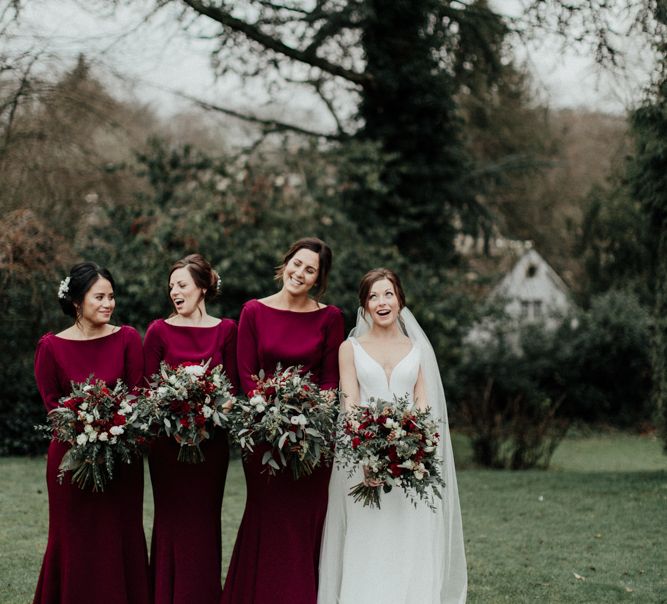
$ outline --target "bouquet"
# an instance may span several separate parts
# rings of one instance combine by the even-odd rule
[[[342,466],[348,468],[351,476],[359,465],[364,466],[365,480],[353,487],[350,492],[356,502],[362,501],[363,505],[380,508],[381,492],[389,493],[394,487],[400,487],[416,507],[416,497],[425,501],[432,510],[436,510],[433,497],[441,498],[440,488],[444,486],[441,470],[442,463],[437,454],[437,446],[440,439],[436,423],[428,410],[422,411],[412,408],[408,396],[394,398],[393,402],[371,398],[367,406],[358,406],[344,417],[339,432],[337,450],[338,459]]]
[[[321,390],[310,379],[310,373],[300,374],[301,366],[289,367],[283,370],[279,364],[272,378],[265,378],[263,372],[253,378],[256,382],[256,388],[250,393],[247,401],[240,402],[232,413],[232,427],[230,431],[232,440],[241,447],[242,453],[246,455],[253,452],[256,445],[265,448],[261,462],[270,475],[274,475],[288,466],[295,480],[308,475],[320,464],[330,465],[332,460],[337,409],[337,390]]]
[[[224,412],[233,405],[236,399],[232,393],[232,386],[220,364],[210,369],[210,360],[200,363],[185,362],[173,368],[163,361],[160,366],[160,372],[152,376],[149,388],[143,389],[139,404],[141,408],[145,409],[157,434],[164,433],[169,437],[173,437],[180,446],[177,460],[189,463],[201,463],[205,458],[199,445],[205,440],[211,438],[211,432],[216,427],[222,427],[226,422]]]
[[[148,423],[137,406],[135,397],[119,379],[111,390],[103,380],[94,380],[92,374],[84,383],[72,382],[72,394],[59,399],[59,405],[48,413],[46,425],[41,425],[36,428],[59,440],[73,445],[64,455],[60,464],[58,478],[61,484],[67,471],[73,471],[71,481],[82,489],[91,486],[93,491],[102,491],[113,477],[115,464],[119,462],[130,463],[134,457],[141,455],[148,436]]]

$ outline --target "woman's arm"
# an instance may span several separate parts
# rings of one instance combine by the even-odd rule
[[[45,406],[49,410],[57,407],[59,398],[66,394],[61,391],[58,376],[58,368],[49,339],[52,335],[46,335],[41,338],[36,348],[34,364],[34,369],[37,386]]]
[[[239,322],[237,340],[237,361],[239,382],[241,387],[242,392],[246,394],[255,388],[255,383],[252,379],[251,375],[257,375],[259,369],[258,344],[256,330],[254,311],[253,307],[246,303],[241,312]]]
[[[428,406],[426,391],[425,382],[422,369],[420,368],[417,380],[415,384],[413,397],[415,404],[416,408],[420,410],[425,410]]]
[[[320,383],[319,385],[321,389],[332,389],[337,387],[339,382],[339,349],[344,339],[344,319],[342,313],[339,309],[335,308],[335,312],[328,326],[324,343],[324,351],[322,359],[320,374]]]
[[[137,331],[130,327],[126,327],[126,340],[124,356],[125,356],[124,379],[126,385],[131,390],[137,386],[142,385],[144,374],[144,359],[141,338]]]
[[[354,406],[358,405],[360,397],[359,387],[356,370],[354,363],[354,356],[353,345],[350,340],[346,340],[340,346],[338,355],[338,359],[340,374],[340,392],[341,408],[346,411],[350,410]]]

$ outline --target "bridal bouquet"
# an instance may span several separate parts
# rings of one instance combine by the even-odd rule
[[[36,428],[61,441],[72,445],[65,454],[59,466],[58,478],[61,483],[67,471],[72,471],[71,481],[82,489],[89,487],[94,491],[102,491],[113,477],[115,464],[119,462],[130,463],[134,457],[141,455],[149,434],[147,421],[136,404],[136,398],[119,379],[112,389],[102,380],[94,380],[92,374],[84,383],[72,382],[72,394],[59,399],[59,406],[48,412],[47,423]]]
[[[149,387],[142,390],[139,405],[151,419],[154,429],[158,435],[162,433],[174,438],[180,445],[178,460],[189,463],[199,463],[205,460],[199,444],[210,438],[212,430],[216,427],[222,427],[226,422],[225,412],[234,405],[236,400],[232,392],[232,386],[221,365],[210,368],[210,359],[202,363],[194,363],[186,362],[174,367],[162,362],[158,373],[152,376]]]
[[[367,406],[359,406],[342,417],[342,428],[338,434],[337,457],[342,466],[348,468],[351,476],[359,465],[364,466],[365,480],[353,487],[350,492],[356,502],[362,501],[363,505],[380,508],[381,492],[389,493],[394,487],[401,487],[415,506],[418,498],[425,501],[431,509],[435,509],[434,497],[441,498],[440,490],[444,483],[441,473],[442,460],[437,456],[437,446],[440,439],[436,422],[431,416],[428,410],[422,411],[412,408],[407,396],[390,401],[371,398]]]
[[[282,369],[279,364],[273,376],[265,379],[263,371],[255,377],[256,387],[250,394],[247,401],[239,402],[232,412],[230,435],[233,441],[239,445],[244,455],[252,453],[257,446],[264,450],[261,463],[271,476],[285,468],[290,468],[294,479],[311,474],[319,464],[330,465],[332,460],[337,406],[337,392],[333,390],[321,390],[309,378],[310,374],[301,375],[299,366]]]

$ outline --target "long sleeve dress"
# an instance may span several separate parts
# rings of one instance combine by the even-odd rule
[[[295,481],[288,471],[272,477],[262,471],[261,456],[256,454],[244,460],[247,494],[246,506],[228,572],[221,602],[227,604],[316,604],[317,584],[320,544],[327,505],[327,496],[330,468],[320,467],[310,476]],[[338,387],[338,349],[344,337],[344,323],[341,310],[331,305],[312,312],[302,313],[272,308],[252,299],[244,305],[239,322],[238,355],[240,384],[246,394],[255,387],[251,377],[262,369],[270,375],[279,362],[283,368],[292,365],[303,365],[304,372],[310,371],[313,382],[324,389]]]
[[[154,498],[154,523],[152,536],[150,570],[156,604],[217,604],[221,594],[221,510],[229,456],[227,433],[216,428],[211,439],[200,445],[206,461],[194,464],[177,461],[179,446],[172,438],[161,437],[153,445],[148,457]],[[148,378],[157,372],[161,361],[173,366],[186,362],[199,362],[211,359],[211,367],[221,364],[233,386],[238,387],[236,363],[236,323],[229,319],[223,319],[217,326],[209,327],[174,326],[162,320],[156,320],[149,326],[144,339],[145,374]]]
[[[49,445],[46,477],[49,500],[49,524],[48,541],[34,600],[35,604],[79,604],[84,601],[100,604],[148,604],[151,600],[149,592],[148,559],[142,521],[143,489],[143,461],[116,465],[115,476],[103,492],[92,492],[71,484],[69,472],[60,485],[57,478],[59,465],[69,445],[53,440]],[[143,363],[141,337],[132,327],[124,326],[112,334],[92,340],[68,340],[49,333],[40,338],[35,355],[35,374],[37,385],[47,411],[56,407],[59,399],[71,393],[71,381],[84,382],[91,374],[112,386],[119,378],[132,388],[143,378]]]

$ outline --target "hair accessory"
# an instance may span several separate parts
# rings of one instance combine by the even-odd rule
[[[60,282],[60,283],[58,291],[58,298],[60,299],[64,299],[69,291],[70,276],[69,278],[69,276]]]

